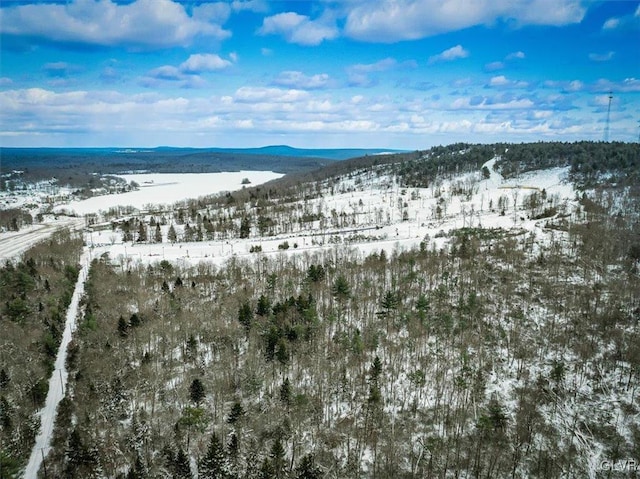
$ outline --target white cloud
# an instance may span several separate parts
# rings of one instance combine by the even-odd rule
[[[299,71],[282,71],[273,81],[274,85],[304,90],[315,89],[320,89],[329,87],[331,85],[331,81],[329,75],[325,73],[308,76]]]
[[[237,90],[234,97],[236,101],[245,102],[262,102],[266,101],[280,103],[289,103],[298,101],[309,98],[309,94],[305,91],[294,89],[285,90],[276,88],[254,87],[242,87]]]
[[[456,98],[449,107],[453,110],[516,110],[529,109],[534,108],[535,104],[530,98],[499,98],[481,97],[479,98],[467,97]]]
[[[360,73],[364,73],[377,72],[388,70],[394,68],[398,63],[394,58],[388,57],[382,60],[369,64],[356,64],[349,67],[349,71]]]
[[[589,55],[589,59],[593,61],[600,62],[605,62],[610,60],[614,57],[615,53],[616,52],[610,51],[609,52],[600,54],[598,53],[590,53]]]
[[[491,87],[492,86],[502,86],[506,85],[510,83],[506,78],[505,76],[501,75],[500,76],[492,77],[489,83]]]
[[[572,80],[565,88],[565,90],[569,92],[575,92],[582,91],[584,88],[584,84],[582,81],[578,80]]]
[[[220,70],[227,68],[232,65],[231,61],[223,59],[219,56],[215,54],[192,54],[186,61],[181,64],[179,68],[181,72],[190,74],[193,73],[197,73]]]
[[[501,88],[527,88],[529,85],[526,81],[516,81],[508,79],[505,75],[499,75],[491,78],[487,86]]]
[[[584,83],[580,80],[566,81],[560,81],[548,80],[543,83],[543,86],[553,89],[558,89],[563,92],[575,92],[582,91],[585,87]]]
[[[618,18],[611,18],[607,20],[606,20],[602,28],[606,30],[609,30],[617,28],[620,24],[620,19]]]
[[[601,28],[606,31],[617,30],[630,30],[636,32],[640,27],[640,4],[633,13],[625,15],[620,17],[613,17],[606,20]]]
[[[496,61],[485,64],[484,70],[488,72],[500,70],[504,69],[510,64],[515,61],[520,60],[525,58],[524,52],[520,51],[509,53],[509,54],[505,56],[504,61]]]
[[[586,10],[581,0],[534,0],[530,1],[521,1],[505,2],[511,4],[511,8],[508,8],[507,13],[503,18],[511,18],[520,24],[525,25],[539,25],[560,26],[575,23],[579,23],[584,17]]]
[[[349,3],[345,29],[345,35],[361,41],[389,43],[406,40],[413,40],[483,24],[489,25],[500,19],[513,21],[518,25],[564,25],[581,21],[586,11],[579,0],[478,0],[471,2],[467,0],[353,0]]]
[[[12,85],[13,83],[13,81],[8,77],[0,77],[0,87]]]
[[[489,72],[494,71],[500,70],[505,68],[505,66],[504,62],[498,61],[494,61],[496,62],[491,62],[486,64],[485,63],[484,70]]]
[[[640,92],[640,79],[632,78],[627,78],[620,82],[616,82],[606,79],[601,79],[596,82],[591,89],[594,91],[603,91],[622,92],[626,93],[633,92]]]
[[[231,4],[234,11],[245,11],[243,10],[251,11],[257,13],[263,13],[268,11],[269,7],[266,1],[262,0],[234,0]]]
[[[198,88],[206,85],[206,81],[199,76],[199,74],[209,72],[222,70],[231,66],[232,62],[224,59],[215,54],[191,54],[188,59],[181,63],[178,67],[171,65],[166,65],[155,68],[149,71],[140,81],[141,85],[145,87],[150,88],[162,86],[163,82],[180,82],[180,86],[187,88]],[[234,53],[229,56],[232,60],[236,57]]]
[[[355,64],[350,66],[346,69],[349,79],[349,85],[361,87],[369,87],[377,84],[377,80],[369,77],[370,73],[376,73],[393,70],[417,68],[417,63],[413,60],[398,62],[395,58],[388,57],[373,63],[367,64]]]
[[[325,92],[312,92],[282,88],[244,87],[225,95],[192,97],[167,97],[158,93],[126,94],[113,91],[72,91],[61,93],[38,88],[21,90],[0,90],[0,131],[5,145],[68,145],[89,146],[112,145],[152,146],[166,143],[168,135],[175,146],[228,146],[270,144],[284,135],[302,146],[321,147],[333,142],[338,146],[385,145],[406,148],[424,148],[425,134],[440,134],[440,141],[530,141],[549,134],[564,141],[587,136],[594,123],[583,109],[573,109],[565,115],[558,115],[557,100],[513,95],[507,92],[495,96],[463,97],[443,100],[437,103],[416,99],[400,102],[384,97],[358,96],[328,97]],[[626,120],[618,126],[632,140],[637,138],[637,123]],[[594,138],[601,138],[601,126],[597,126]],[[569,95],[556,95],[563,99]]]
[[[525,53],[521,51],[517,51],[509,54],[504,58],[508,61],[519,59],[524,59],[525,57]]]
[[[460,45],[457,45],[429,58],[429,63],[431,64],[439,62],[448,61],[452,61],[458,59],[465,58],[469,56],[469,52]]]
[[[165,80],[180,80],[184,78],[184,76],[180,69],[174,66],[168,65],[163,65],[165,66],[158,67],[148,72],[148,76],[156,79]]]
[[[76,0],[70,3],[62,4],[43,3],[11,6],[2,8],[2,20],[0,30],[3,34],[44,38],[52,42],[71,43],[83,43],[102,46],[123,46],[131,48],[150,49],[189,45],[196,36],[205,36],[219,40],[229,37],[231,33],[224,30],[218,25],[188,15],[182,5],[171,0],[139,0],[126,4],[119,4],[109,0]]]
[[[231,13],[231,8],[228,3],[219,2],[214,3],[207,3],[194,6],[192,12],[192,16],[194,19],[205,20],[209,22],[213,22],[221,25],[227,21]]]
[[[452,81],[451,85],[455,88],[463,88],[472,85],[473,81],[470,77],[466,77],[464,78],[460,78],[453,81]]]
[[[258,30],[258,34],[263,35],[276,34],[281,35],[290,43],[294,43],[309,46],[313,46],[318,45],[324,41],[333,39],[338,36],[338,30],[334,22],[322,19],[316,20],[311,20],[310,17],[292,12],[287,12],[264,18],[262,27]]]

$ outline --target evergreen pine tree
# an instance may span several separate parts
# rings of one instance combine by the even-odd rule
[[[155,228],[155,232],[154,237],[155,242],[160,243],[162,242],[162,235],[161,231],[160,224],[156,224]]]
[[[118,323],[118,329],[117,327],[120,336],[124,338],[125,337],[127,337],[128,333],[129,324],[127,320],[121,315],[119,318]]]
[[[141,322],[140,316],[136,313],[133,313],[130,317],[129,321],[129,325],[132,327],[136,327],[140,326]]]
[[[286,365],[289,360],[289,354],[286,341],[284,338],[280,338],[277,344],[275,352],[275,357],[281,365]]]
[[[147,240],[147,233],[146,226],[142,220],[139,222],[138,235],[137,241],[140,242],[146,242]]]
[[[286,470],[285,451],[280,438],[278,437],[274,442],[271,449],[270,454],[270,461],[272,466],[273,472],[273,477],[279,479],[286,477]]]
[[[228,418],[227,421],[230,424],[235,424],[245,413],[244,409],[239,401],[236,401],[233,405]]]
[[[312,454],[309,454],[304,456],[295,470],[295,479],[320,479],[322,476],[322,472],[314,463],[314,458]]]
[[[207,451],[205,455],[199,462],[199,479],[221,479],[229,477],[229,466],[223,446],[217,435],[214,432],[211,437]]]
[[[285,378],[282,385],[280,389],[280,399],[287,407],[288,408],[290,406],[291,402],[291,389],[290,382],[288,378]]]
[[[274,467],[272,461],[268,458],[264,458],[259,474],[259,479],[274,479],[276,476]]]
[[[248,301],[245,301],[240,307],[238,313],[238,319],[244,328],[247,334],[248,334],[251,328],[253,320],[253,311]]]
[[[380,358],[377,355],[372,363],[372,365],[370,371],[370,376],[371,382],[377,382],[382,371],[382,366]]]
[[[242,218],[240,228],[240,238],[248,238],[250,234],[251,224],[250,219],[246,216]]]
[[[233,459],[237,459],[237,458],[239,451],[239,443],[237,435],[233,432],[232,432],[229,437],[228,443],[227,444],[227,448],[229,456]]]
[[[193,334],[191,334],[186,343],[186,352],[185,350],[186,355],[189,360],[193,360],[195,359],[198,352],[198,342]]]
[[[167,237],[169,242],[175,243],[177,240],[177,234],[173,225],[172,224],[169,228]]]
[[[7,387],[10,381],[10,379],[9,375],[5,370],[4,368],[0,370],[0,389],[3,389]]]
[[[271,310],[271,305],[269,300],[265,295],[261,295],[259,298],[256,313],[256,314],[263,317],[268,316]]]
[[[332,289],[332,294],[336,300],[341,301],[348,299],[351,294],[350,286],[349,286],[348,282],[344,276],[340,275],[334,282]]]
[[[88,460],[88,450],[82,439],[79,429],[75,427],[70,436],[66,452],[67,463],[66,466],[67,473],[72,477],[77,477],[81,476],[84,468],[87,464]]]
[[[173,479],[192,479],[192,477],[189,460],[188,456],[185,454],[184,450],[180,447],[175,457],[174,462],[174,468]]]
[[[0,396],[0,426],[5,433],[10,433],[12,429],[13,423],[11,416],[13,412],[13,409],[7,400],[4,396]]]
[[[136,456],[136,460],[134,464],[130,469],[127,475],[127,479],[147,479],[147,473],[146,468],[139,454]]]
[[[198,406],[206,396],[206,393],[203,385],[199,378],[195,378],[192,382],[190,386],[190,397],[193,402]]]
[[[20,462],[3,449],[0,449],[0,477],[4,478],[5,477],[9,478],[18,477],[18,473],[20,470]]]

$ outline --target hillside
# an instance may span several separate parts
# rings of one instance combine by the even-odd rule
[[[55,477],[234,477],[242,478],[589,477],[618,477],[612,467],[640,457],[640,427],[637,392],[640,369],[639,291],[640,231],[637,179],[638,145],[586,143],[538,145],[453,145],[420,152],[360,158],[331,164],[328,168],[233,192],[123,217],[99,213],[85,239],[92,261],[76,333],[67,359],[70,381],[60,405],[46,468]]]

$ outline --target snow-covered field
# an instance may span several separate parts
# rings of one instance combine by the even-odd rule
[[[85,226],[85,219],[62,216],[66,214],[82,216],[86,214],[96,213],[120,206],[132,206],[137,209],[143,209],[152,204],[163,204],[168,205],[181,200],[241,189],[243,180],[248,178],[250,185],[258,185],[283,176],[282,174],[268,171],[241,171],[235,172],[192,174],[139,174],[121,175],[127,182],[136,181],[140,186],[139,190],[121,194],[113,194],[98,196],[85,200],[62,204],[55,207],[53,211],[62,215],[56,217],[47,215],[43,222],[22,228],[18,232],[0,231],[0,260],[7,260],[17,256],[36,243],[46,239],[52,232],[61,227],[76,229]],[[42,205],[46,203],[42,191],[30,189],[20,193],[18,197],[20,201],[15,200],[13,193],[5,195],[12,198],[12,203],[1,204],[5,207],[17,207],[25,204]]]
[[[87,238],[87,243],[92,247],[94,255],[108,253],[112,259],[123,263],[132,261],[155,262],[163,259],[193,264],[203,261],[220,264],[232,257],[252,257],[251,248],[260,244],[263,255],[286,255],[308,253],[340,247],[356,248],[363,256],[383,249],[390,253],[397,249],[416,247],[428,237],[429,247],[441,248],[448,240],[445,236],[449,231],[465,227],[500,228],[517,228],[544,236],[543,225],[545,220],[530,219],[523,208],[529,195],[544,191],[548,202],[568,211],[575,194],[572,184],[567,181],[568,168],[557,168],[532,172],[513,180],[504,180],[493,168],[495,158],[485,164],[492,174],[488,179],[482,179],[480,173],[461,175],[426,188],[402,188],[389,176],[367,174],[362,177],[342,179],[334,188],[334,194],[307,201],[306,207],[312,211],[321,211],[326,218],[344,213],[353,218],[349,224],[338,227],[326,226],[320,228],[319,221],[314,222],[312,227],[289,234],[278,234],[263,238],[254,233],[247,239],[171,243],[166,241],[169,224],[162,227],[163,243],[147,244],[122,242],[120,233],[112,231],[94,231]],[[286,240],[290,248],[284,252],[279,247]],[[461,188],[467,189],[468,194],[459,194]],[[403,205],[401,213],[398,207],[399,201]],[[181,226],[174,225],[180,235]]]
[[[123,178],[129,183],[133,181],[139,184],[141,189],[127,193],[104,195],[57,206],[53,211],[73,213],[79,215],[105,211],[118,206],[131,206],[137,209],[144,209],[149,205],[172,204],[178,201],[219,193],[225,191],[233,191],[243,188],[242,180],[246,178],[251,182],[248,186],[255,186],[282,177],[282,174],[268,171],[240,171],[238,172],[206,173],[173,173],[169,174],[153,173],[118,175]]]

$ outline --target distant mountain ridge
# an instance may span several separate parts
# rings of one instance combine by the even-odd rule
[[[334,160],[342,160],[357,157],[387,153],[400,153],[408,150],[373,148],[298,148],[287,145],[268,145],[263,147],[237,148],[227,148],[219,147],[201,148],[162,146],[149,148],[143,147],[92,147],[66,148],[48,147],[34,148],[0,147],[0,153],[3,157],[7,156],[14,158],[25,156],[36,157],[55,155],[74,157],[85,156],[135,155],[142,154],[162,154],[187,155],[212,153],[271,156],[282,156],[300,158],[316,158]]]
[[[209,149],[213,151],[254,154],[262,154],[280,156],[305,157],[320,158],[336,160],[342,160],[357,157],[387,153],[399,153],[407,150],[396,150],[373,148],[358,148],[336,149],[331,148],[325,149],[311,149],[297,148],[286,145],[270,145],[268,146],[253,148],[241,148],[235,149],[221,148]]]
[[[349,158],[375,156],[390,150],[379,149],[300,149],[284,145],[275,145],[256,148],[185,148],[169,147],[143,148],[114,147],[108,148],[0,148],[0,174],[7,174],[14,170],[23,171],[23,180],[32,181],[53,177],[59,178],[63,184],[79,186],[90,184],[94,174],[103,175],[111,175],[131,171],[145,171],[159,173],[204,173],[247,170],[260,171],[271,171],[286,174],[312,171]]]

